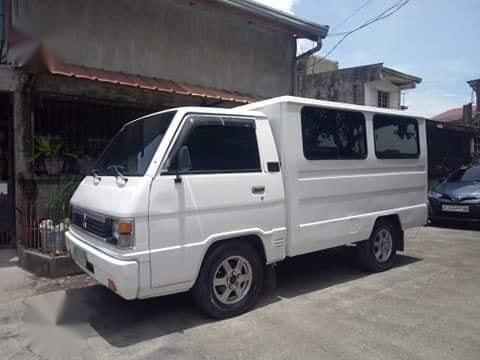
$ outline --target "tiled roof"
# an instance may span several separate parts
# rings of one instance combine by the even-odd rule
[[[444,122],[461,121],[463,117],[463,108],[461,107],[459,108],[455,108],[448,110],[433,117],[432,119],[438,121]]]
[[[214,100],[225,102],[231,102],[241,104],[247,104],[259,100],[251,95],[229,90],[198,85],[153,77],[124,73],[124,72],[99,69],[66,63],[61,60],[42,44],[30,44],[30,46],[25,46],[11,49],[11,53],[16,55],[13,61],[18,67],[25,68],[35,72],[45,72],[55,75],[79,79],[130,87],[159,92]]]
[[[91,68],[52,61],[48,61],[47,66],[48,72],[54,75],[57,75],[106,83],[132,87],[148,90],[187,96],[197,97],[245,104],[256,101],[255,97],[233,91],[218,89],[168,80],[125,73]]]

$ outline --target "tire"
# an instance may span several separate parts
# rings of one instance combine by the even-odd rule
[[[358,244],[357,247],[357,252],[360,263],[367,270],[373,272],[380,272],[388,270],[394,266],[396,259],[396,253],[399,242],[400,231],[397,226],[393,225],[391,221],[380,219],[376,223],[371,235],[369,239]]]
[[[217,319],[223,319],[239,315],[251,309],[257,301],[262,288],[264,267],[257,251],[247,243],[226,241],[215,248],[207,255],[202,265],[198,278],[192,290],[193,299],[197,306],[206,314]]]

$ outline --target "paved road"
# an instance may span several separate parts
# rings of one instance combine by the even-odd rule
[[[334,250],[295,259],[281,265],[278,271],[278,288],[263,295],[260,305],[249,314],[223,321],[211,321],[197,312],[188,295],[177,295],[163,298],[131,302],[124,301],[100,286],[90,286],[46,293],[35,297],[32,293],[32,278],[18,270],[28,285],[0,298],[0,352],[2,358],[35,359],[68,357],[82,359],[359,359],[480,359],[480,232],[427,227],[408,232],[407,252],[400,257],[397,268],[381,274],[368,274],[359,270],[350,251]],[[59,316],[60,326],[50,325],[35,316],[35,311],[29,309],[31,299],[53,304],[59,298],[65,301]],[[33,286],[33,292],[43,292],[50,288],[45,281]],[[6,271],[15,272],[7,267],[0,267],[0,277]]]

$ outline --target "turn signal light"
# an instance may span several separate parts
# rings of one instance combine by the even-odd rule
[[[117,225],[117,231],[119,235],[129,235],[133,233],[133,225],[131,221],[119,221]]]

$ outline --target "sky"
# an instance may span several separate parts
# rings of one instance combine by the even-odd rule
[[[341,68],[382,62],[386,66],[424,79],[415,89],[406,91],[405,102],[411,111],[426,116],[432,116],[454,107],[459,107],[472,101],[472,90],[465,81],[480,78],[480,0],[411,0],[406,6],[392,16],[352,34],[328,57],[339,62]],[[366,6],[342,26],[342,22],[368,1],[365,0],[256,0],[262,3],[294,14],[303,19],[330,26],[330,32],[339,32],[351,30],[386,9],[399,0],[370,0]],[[322,49],[317,55],[325,55],[339,41],[336,36],[324,40]],[[302,41],[301,46],[305,51],[311,46],[309,42]]]

